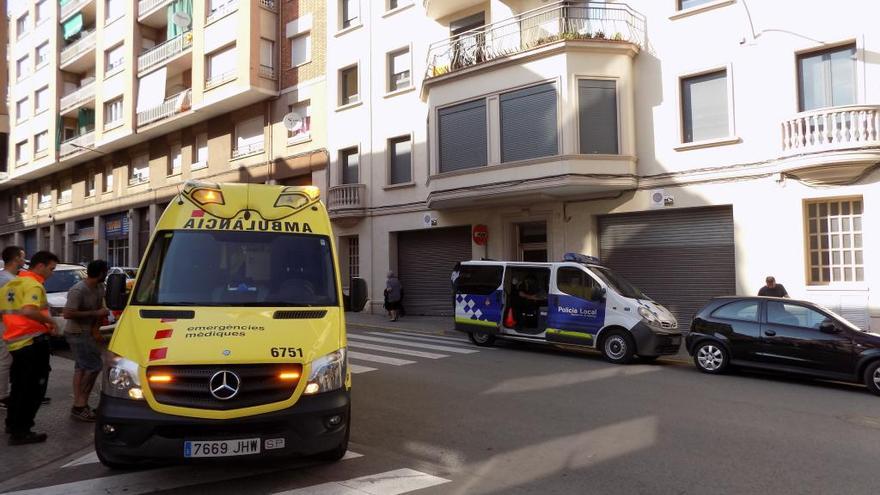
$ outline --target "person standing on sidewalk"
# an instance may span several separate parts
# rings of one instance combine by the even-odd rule
[[[78,421],[95,422],[95,411],[89,407],[89,397],[104,364],[101,358],[101,322],[110,312],[104,304],[104,284],[110,267],[105,260],[94,260],[86,268],[87,278],[76,283],[67,293],[67,303],[64,307],[64,336],[70,346],[75,363],[73,375],[73,406],[70,410],[70,416]]]
[[[0,302],[4,311],[3,318],[5,329],[3,337],[13,359],[11,370],[11,392],[5,426],[10,436],[8,440],[9,446],[45,442],[48,434],[33,432],[34,420],[45,395],[49,375],[50,347],[48,336],[55,334],[56,326],[48,312],[48,304],[44,283],[52,274],[59,260],[57,256],[47,251],[39,251],[31,258],[29,270],[22,270],[19,276],[3,287]]]
[[[4,263],[4,267],[0,274],[0,292],[2,292],[2,287],[15,278],[24,263],[25,255],[23,248],[16,246],[9,246],[3,249],[1,256]],[[8,406],[10,375],[10,371],[12,363],[12,357],[8,350],[4,340],[0,338],[0,409],[6,409]],[[5,327],[2,322],[2,318],[0,318],[0,337],[5,333]]]
[[[387,308],[390,313],[390,321],[397,321],[398,319],[402,303],[403,291],[402,285],[400,281],[396,276],[393,271],[388,271],[385,293],[385,297],[387,301]]]
[[[96,380],[103,366],[100,345],[102,338],[100,330],[101,321],[110,313],[105,304],[105,289],[104,282],[110,269],[108,263],[103,260],[94,260],[87,265],[87,278],[77,283],[69,290],[63,316],[66,320],[64,335],[70,346],[75,362],[75,371],[73,377],[73,388],[74,400],[70,415],[78,421],[95,422],[95,411],[89,407],[88,401]]]

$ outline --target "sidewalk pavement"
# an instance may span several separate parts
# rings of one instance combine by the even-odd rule
[[[41,406],[36,417],[34,431],[48,433],[48,439],[45,443],[20,446],[8,446],[6,442],[8,436],[4,435],[0,440],[0,450],[2,457],[0,464],[0,483],[24,472],[30,471],[46,464],[71,455],[92,444],[94,424],[79,422],[73,419],[69,415],[73,399],[72,394],[72,377],[74,369],[74,361],[54,354],[51,359],[51,367],[47,395],[52,399],[50,404]],[[98,405],[98,393],[94,390],[90,402],[94,408]],[[6,412],[2,410],[0,417],[5,420]]]

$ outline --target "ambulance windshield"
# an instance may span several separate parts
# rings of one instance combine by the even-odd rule
[[[266,232],[216,231],[165,231],[158,233],[143,267],[135,292],[134,304],[172,306],[333,306],[338,304],[330,240],[325,236]]]

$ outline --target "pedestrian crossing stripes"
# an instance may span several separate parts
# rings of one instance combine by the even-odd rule
[[[298,489],[281,492],[274,495],[366,495],[398,495],[450,482],[450,480],[434,476],[411,469],[399,469],[378,474],[365,476],[344,481],[334,482]]]
[[[353,374],[360,374],[381,369],[375,365],[405,366],[418,363],[414,360],[388,356],[388,354],[414,358],[441,359],[449,357],[453,354],[470,354],[481,352],[472,347],[470,343],[461,339],[408,332],[355,332],[349,331],[347,335],[349,352],[349,368]]]
[[[124,473],[5,493],[4,495],[83,495],[97,493],[108,495],[136,495],[158,491],[179,489],[189,487],[194,489],[200,485],[251,477],[275,472],[275,477],[283,476],[283,470],[276,468],[254,469],[253,467],[219,466],[180,466]],[[400,495],[451,482],[451,480],[408,468],[401,468],[368,475],[279,491],[269,491],[277,495]],[[67,468],[82,467],[97,462],[96,453],[92,452],[63,465]],[[348,451],[341,461],[364,457],[358,453]]]

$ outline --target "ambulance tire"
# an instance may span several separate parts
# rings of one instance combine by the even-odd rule
[[[496,339],[495,336],[485,332],[479,331],[473,332],[468,332],[468,336],[472,343],[478,346],[484,347],[488,347],[493,346]]]
[[[315,455],[314,458],[321,461],[330,462],[335,462],[341,460],[345,455],[348,450],[350,435],[351,418],[350,411],[350,406],[347,415],[347,422],[343,441],[335,448]]]
[[[635,343],[631,335],[627,331],[620,329],[612,329],[604,335],[600,344],[600,349],[604,358],[609,362],[615,364],[629,364],[634,360],[636,347]]]

